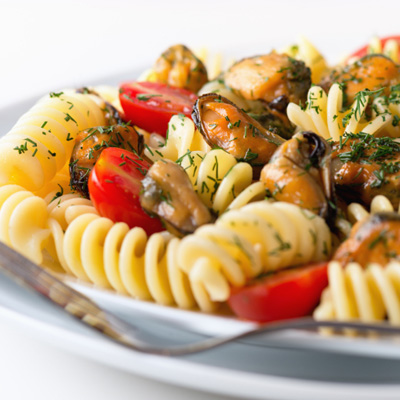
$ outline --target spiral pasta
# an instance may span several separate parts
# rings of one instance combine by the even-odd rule
[[[74,143],[74,138],[79,131],[96,126],[105,125],[104,108],[104,101],[94,95],[71,92],[52,93],[43,98],[32,108],[18,120],[16,124],[5,136],[0,139],[0,185],[13,183],[18,184],[32,191],[39,190],[55,176],[57,172],[61,170],[69,159]]]
[[[206,152],[210,150],[210,148],[203,139],[202,135],[199,133],[191,119],[186,117],[182,114],[172,117],[168,125],[168,134],[165,143],[160,136],[153,135],[151,136],[149,145],[145,148],[145,155],[154,162],[164,158],[175,162],[189,151],[199,151]]]
[[[68,272],[71,272],[66,262],[62,245],[64,237],[64,233],[71,222],[80,215],[99,215],[90,200],[83,198],[79,194],[72,193],[54,197],[52,192],[46,196],[45,200],[47,204],[47,214],[48,216],[47,225],[51,233],[50,239],[46,244],[45,251],[51,256],[50,261],[46,258],[43,262],[44,266],[48,266],[52,267],[54,263],[59,263],[64,270]]]
[[[112,288],[123,294],[127,294],[142,300],[152,300],[164,305],[177,305],[183,308],[193,308],[195,305],[188,281],[177,265],[175,247],[179,244],[179,240],[166,232],[155,234],[148,238],[144,230],[138,227],[131,229],[124,223],[114,223],[110,220],[91,213],[75,211],[69,214],[71,204],[63,208],[58,216],[68,224],[64,234],[59,218],[50,218],[49,224],[53,237],[57,255],[66,272],[82,280],[87,281],[104,288]]]
[[[42,251],[51,232],[47,227],[47,203],[41,198],[32,194],[32,193],[17,185],[5,185],[0,188],[0,240],[9,246],[20,252],[37,264],[41,264],[43,260]]]
[[[178,161],[187,173],[196,191],[206,206],[213,209],[218,216],[228,208],[231,209],[240,207],[252,201],[265,198],[265,188],[263,182],[257,182],[252,185],[252,169],[249,164],[242,162],[238,162],[233,156],[221,149],[214,149],[205,154],[202,152],[188,152]]]
[[[400,325],[400,263],[396,262],[392,262],[385,267],[375,264],[370,265],[364,270],[358,263],[350,263],[344,268],[337,262],[330,262],[328,268],[329,286],[324,292],[321,299],[321,303],[314,312],[314,318],[321,320],[333,319],[344,320],[360,320],[364,322],[370,322],[379,321],[387,318],[389,322],[394,325]]]
[[[36,195],[40,197],[45,198],[49,196],[52,198],[59,197],[63,194],[67,194],[71,192],[70,179],[69,167],[68,162],[61,171],[57,172],[53,179],[46,183],[43,187],[38,190],[33,192]]]
[[[214,225],[207,225],[199,228],[195,233],[184,238],[179,246],[177,255],[181,268],[188,274],[191,285],[196,280],[193,295],[202,309],[212,310],[214,301],[224,301],[229,297],[229,286],[243,286],[247,279],[255,276],[262,272],[280,269],[288,266],[327,259],[331,251],[331,238],[329,229],[321,218],[292,204],[280,202],[274,203],[263,201],[247,205],[238,210],[233,210],[225,213],[218,219]]]
[[[66,273],[104,288],[112,288],[121,294],[127,294],[142,300],[152,300],[164,305],[176,305],[182,308],[192,308],[197,305],[202,311],[213,311],[219,303],[226,301],[229,296],[231,286],[243,286],[247,280],[262,272],[317,260],[322,260],[329,256],[331,250],[329,229],[321,218],[292,204],[284,203],[256,202],[241,208],[224,213],[215,224],[202,226],[195,233],[180,240],[166,231],[148,237],[142,228],[130,228],[124,223],[114,223],[110,220],[99,216],[89,201],[69,193],[53,201],[47,207],[49,218],[47,223],[50,239],[46,241],[44,249],[55,259],[59,261]],[[308,234],[303,234],[305,226]]]
[[[382,99],[376,98],[373,103],[373,117],[369,122],[365,118],[365,112],[368,102],[368,96],[360,96],[349,109],[343,111],[343,89],[337,82],[330,88],[328,96],[320,86],[314,86],[310,88],[305,109],[294,103],[289,104],[287,110],[288,117],[292,123],[302,130],[312,131],[327,139],[331,138],[335,141],[339,141],[340,137],[345,133],[357,133],[361,132],[374,135],[383,128],[391,125],[393,117]]]
[[[285,53],[294,58],[303,61],[311,70],[311,77],[313,83],[317,83],[321,81],[321,77],[328,67],[325,59],[321,53],[316,49],[312,43],[308,41],[305,37],[299,37],[297,44],[288,47],[283,49],[282,52]]]
[[[238,163],[232,155],[220,149],[210,150],[208,145],[204,141],[200,133],[196,130],[192,121],[184,116],[173,116],[169,123],[169,134],[166,143],[159,148],[147,146],[145,150],[145,155],[154,161],[166,159],[179,163],[186,171],[195,189],[205,204],[219,214],[225,211],[228,207],[237,208],[251,201],[264,198],[265,194],[264,185],[260,182],[252,184],[252,169],[249,164],[242,162]]]
[[[367,211],[365,207],[358,203],[352,203],[348,206],[347,211],[347,215],[350,222],[354,223],[363,219],[367,217],[371,214],[379,212],[393,212],[394,209],[389,199],[385,196],[381,195],[378,195],[373,198],[370,208],[370,211]]]
[[[114,106],[117,110],[121,112],[122,111],[122,107],[120,103],[119,96],[119,91],[118,87],[106,85],[98,85],[93,87],[89,87],[89,89],[95,91],[100,97],[108,102]]]

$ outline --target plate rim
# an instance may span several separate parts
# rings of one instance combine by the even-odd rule
[[[184,359],[155,355],[149,355],[133,351],[96,334],[87,336],[23,314],[0,304],[0,319],[4,319],[17,325],[25,327],[29,325],[29,332],[39,340],[74,354],[108,366],[144,377],[185,388],[194,389],[207,393],[212,393],[242,398],[264,399],[266,393],[277,400],[297,397],[311,400],[324,398],[326,400],[339,398],[344,395],[346,399],[398,399],[400,391],[400,384],[372,384],[329,382],[292,378],[234,370],[189,361]],[[122,365],[117,361],[120,356],[133,360],[128,364]],[[114,357],[106,357],[112,353]],[[205,388],[203,382],[208,382]],[[183,373],[186,379],[182,380]]]

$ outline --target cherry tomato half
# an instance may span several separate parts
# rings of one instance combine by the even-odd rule
[[[350,60],[357,59],[361,58],[368,54],[369,43],[354,52],[350,55],[347,58],[345,62],[347,64]],[[393,40],[399,43],[399,49],[400,47],[400,35],[394,35],[390,36],[379,39],[381,43],[382,48],[385,46],[386,42],[390,41],[388,40]],[[400,57],[400,50],[399,52],[399,59]]]
[[[141,227],[145,230],[148,235],[164,230],[163,226],[158,218],[154,218],[150,216],[142,209],[139,199],[141,188],[141,182],[150,167],[149,163],[130,151],[118,148],[108,148],[103,150],[90,175],[88,185],[90,197],[95,207],[101,216],[106,217],[115,222],[125,222],[132,228],[136,226]]]
[[[278,272],[276,274],[260,279],[255,280],[247,286],[239,288],[233,288],[228,303],[235,314],[242,318],[262,322],[266,322],[294,318],[309,315],[319,302],[322,291],[328,285],[327,268],[327,262],[302,267]]]
[[[195,94],[185,89],[173,87],[161,83],[145,82],[132,82],[123,84],[120,88],[120,93],[119,97],[125,116],[125,120],[149,132],[155,132],[165,137],[170,119],[173,115],[181,113],[188,117],[191,117],[192,108],[197,98]]]

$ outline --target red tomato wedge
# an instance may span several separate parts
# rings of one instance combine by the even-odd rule
[[[198,97],[193,93],[185,89],[172,87],[165,84],[149,82],[133,82],[123,84],[120,88],[120,93],[119,97],[125,116],[125,120],[149,132],[155,132],[165,137],[168,127],[168,123],[172,116],[181,113],[188,117],[191,117],[192,108]]]
[[[90,197],[100,215],[108,218],[115,222],[125,222],[131,227],[142,227],[148,235],[165,230],[162,225],[161,221],[148,215],[141,207],[139,199],[141,188],[141,182],[150,167],[149,163],[130,151],[118,148],[106,148],[102,152],[93,169],[90,175],[88,185]]]
[[[345,62],[347,64],[349,60],[353,59],[354,58],[358,59],[363,57],[368,54],[368,52],[369,44],[364,46],[352,53],[352,54],[348,56]],[[386,43],[390,40],[394,40],[400,44],[400,35],[394,35],[386,37],[380,39],[382,48],[384,47]],[[399,52],[399,59],[400,57],[400,50]]]
[[[327,266],[327,262],[278,272],[276,274],[251,282],[248,286],[232,289],[228,304],[237,316],[246,319],[261,322],[267,322],[293,318],[305,316],[311,313],[318,303],[323,289],[328,285]]]

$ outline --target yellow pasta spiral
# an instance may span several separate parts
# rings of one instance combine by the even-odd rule
[[[9,246],[20,252],[37,264],[41,264],[43,260],[43,256],[42,251],[50,234],[50,230],[47,227],[47,203],[41,198],[32,194],[32,193],[17,185],[5,185],[0,188],[0,240]]]
[[[347,215],[350,222],[353,223],[357,222],[375,213],[380,212],[393,212],[394,209],[390,201],[386,196],[382,195],[378,195],[373,198],[370,208],[369,212],[365,207],[358,203],[352,203],[348,206],[347,211]]]
[[[20,185],[31,191],[38,191],[46,184],[53,179],[57,172],[61,170],[69,160],[74,144],[74,138],[78,132],[96,126],[105,125],[105,119],[103,110],[105,105],[103,100],[96,96],[88,94],[81,94],[72,92],[52,93],[42,99],[17,121],[16,125],[0,140],[0,185],[14,183]]]
[[[179,163],[186,171],[195,189],[204,203],[219,215],[228,208],[238,208],[254,200],[259,200],[265,197],[265,186],[260,182],[252,184],[252,169],[249,164],[237,161],[233,156],[221,149],[210,150],[189,118],[180,115],[172,117],[169,123],[168,138],[164,145],[157,147],[147,147],[144,154],[154,161],[166,159]]]
[[[219,215],[224,212],[227,208],[231,209],[238,208],[252,201],[265,198],[265,188],[262,182],[251,183],[253,174],[251,166],[247,163],[237,161],[233,156],[221,149],[214,149],[207,153],[199,152],[187,152],[179,161],[180,165],[185,169],[196,191],[206,206],[213,209]]]
[[[315,48],[313,44],[306,39],[306,38],[302,36],[298,38],[297,44],[284,48],[281,52],[285,53],[294,58],[303,61],[311,70],[312,83],[316,83],[320,82],[323,74],[328,68],[327,63],[325,59],[321,53]]]
[[[247,281],[261,272],[324,259],[330,255],[330,233],[324,221],[319,217],[292,204],[263,201],[250,204],[240,209],[226,212],[212,225],[206,225],[181,240],[166,232],[154,234],[148,237],[143,229],[138,227],[131,229],[124,223],[115,223],[98,215],[88,200],[69,194],[51,202],[48,207],[48,226],[51,232],[51,239],[47,243],[45,250],[60,262],[66,272],[80,279],[104,288],[112,288],[120,293],[144,300],[152,300],[165,305],[176,305],[183,308],[192,308],[197,305],[202,311],[213,311],[217,305],[228,299],[231,286],[243,286]],[[309,230],[304,235],[304,227]]]
[[[49,224],[54,242],[55,253],[66,272],[82,280],[90,282],[102,288],[112,288],[118,292],[143,300],[152,300],[165,305],[177,305],[183,308],[193,308],[195,304],[188,281],[184,274],[178,267],[176,256],[176,246],[180,244],[178,239],[166,232],[155,234],[148,238],[144,230],[138,227],[131,229],[124,223],[114,223],[110,220],[99,216],[94,212],[83,209],[91,204],[84,204],[82,199],[76,203],[77,199],[71,197],[63,200],[61,209],[54,208],[50,214]],[[67,225],[64,233],[63,224]]]
[[[329,286],[324,292],[321,299],[321,303],[314,313],[314,318],[321,320],[331,319],[344,320],[360,320],[366,322],[371,322],[383,320],[387,318],[390,323],[394,325],[400,325],[400,264],[397,262],[391,262],[385,267],[375,264],[371,264],[365,270],[358,263],[350,263],[344,268],[337,262],[330,262],[328,268]]]
[[[149,143],[145,150],[145,155],[153,161],[157,161],[161,159],[168,159],[175,162],[183,156],[189,151],[198,151],[207,152],[211,148],[207,145],[199,131],[195,127],[193,121],[182,114],[171,117],[168,127],[167,139],[165,141],[158,135],[151,135]]]
[[[196,278],[196,288],[193,292],[197,302],[204,309],[212,309],[212,301],[224,301],[229,297],[229,286],[243,286],[249,277],[253,277],[261,272],[275,270],[290,266],[316,261],[326,260],[329,256],[331,251],[331,237],[329,229],[323,219],[295,205],[283,202],[271,203],[267,201],[262,201],[249,204],[238,210],[231,210],[220,216],[214,225],[208,225],[201,227],[192,235],[187,236],[182,240],[178,250],[178,258],[181,268],[188,274],[191,284]]]
[[[368,104],[368,96],[364,96],[363,101],[355,101],[353,105],[348,109],[343,110],[343,91],[340,85],[336,83],[330,88],[328,96],[320,86],[314,86],[310,88],[305,109],[294,103],[289,104],[287,110],[288,117],[292,123],[302,130],[315,132],[326,139],[331,138],[337,142],[344,133],[357,133],[361,132],[371,134],[376,134],[379,130],[391,126],[392,119],[394,118],[382,99],[378,98],[374,100],[373,107],[373,117],[369,122],[365,118],[365,111]]]
[[[252,273],[239,271],[244,266],[240,264],[235,267],[237,277],[232,280],[229,272],[234,261],[228,251],[225,257],[228,261],[223,275],[216,269],[208,269],[206,276],[203,268],[195,268],[188,275],[184,270],[177,254],[182,241],[165,232],[148,237],[142,228],[130,228],[124,223],[114,223],[110,220],[98,216],[89,201],[73,195],[66,195],[48,205],[49,220],[48,224],[52,234],[53,242],[45,249],[58,260],[66,272],[103,288],[112,288],[119,292],[144,300],[152,300],[165,305],[177,305],[183,308],[193,308],[197,303],[202,310],[209,311],[213,310],[218,302],[225,301],[229,293],[229,285],[243,285],[248,277],[254,276],[260,271],[257,253],[247,243],[247,251],[254,254],[254,259],[248,260],[245,264]],[[218,258],[223,246],[227,247],[225,234],[225,238],[219,240],[215,250]],[[210,286],[202,298],[200,294],[207,282]],[[238,253],[231,244],[230,249],[236,260]],[[198,241],[206,228],[195,234]],[[215,290],[224,296],[215,296]],[[209,248],[205,254],[210,254]]]
[[[90,200],[83,198],[77,194],[66,194],[54,199],[52,197],[51,193],[46,199],[48,203],[47,208],[47,212],[48,216],[47,225],[51,233],[51,238],[46,245],[46,250],[52,258],[52,260],[59,263],[66,272],[71,272],[65,257],[63,244],[65,232],[70,223],[80,215],[99,215]]]

